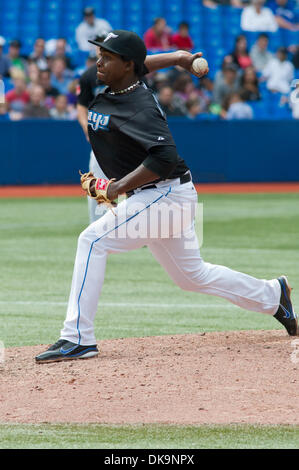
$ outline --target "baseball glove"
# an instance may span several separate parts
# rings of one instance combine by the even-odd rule
[[[96,200],[99,204],[104,203],[108,204],[112,204],[112,201],[107,196],[108,187],[115,179],[108,180],[103,178],[96,178],[92,172],[85,173],[83,174],[80,170],[79,172],[81,179],[81,184],[82,188],[91,198]]]

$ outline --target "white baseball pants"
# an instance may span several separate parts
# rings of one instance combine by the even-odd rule
[[[115,215],[110,209],[104,216],[87,227],[79,236],[71,289],[64,327],[61,332],[61,338],[83,345],[91,345],[96,343],[93,325],[104,280],[107,256],[111,253],[127,252],[147,245],[155,258],[164,268],[175,283],[183,289],[222,297],[245,309],[274,315],[278,309],[281,291],[279,283],[276,279],[270,280],[261,280],[222,266],[206,263],[201,257],[194,228],[194,215],[197,202],[197,194],[192,181],[181,185],[179,179],[158,183],[158,188],[135,191],[134,195],[120,203],[115,210]]]

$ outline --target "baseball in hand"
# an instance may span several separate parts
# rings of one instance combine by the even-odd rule
[[[193,70],[197,73],[201,74],[201,73],[205,72],[208,67],[208,63],[206,59],[202,58],[197,58],[193,61],[192,66]]]

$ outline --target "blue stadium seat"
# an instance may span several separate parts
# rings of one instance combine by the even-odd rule
[[[105,11],[108,12],[112,12],[110,11],[117,12],[122,10],[122,1],[120,0],[114,0],[106,3]]]
[[[121,12],[113,12],[105,15],[105,19],[112,25],[113,29],[122,29],[123,27],[123,18]]]
[[[70,24],[78,26],[81,22],[82,21],[82,17],[81,13],[73,11],[62,11],[62,24],[70,23]]]
[[[127,2],[124,7],[124,10],[130,12],[140,12],[141,15],[142,13],[142,2],[141,2],[137,0],[133,0],[128,2]]]
[[[0,34],[5,37],[5,38],[8,42],[8,39],[14,38],[18,37],[18,27],[17,23],[13,22],[12,23],[8,22],[10,23],[3,23],[1,27],[1,31]]]
[[[183,1],[181,0],[165,0],[164,7],[166,12],[169,11],[173,12],[174,13],[178,13],[181,15],[182,15],[183,7]]]
[[[281,32],[282,44],[286,47],[291,46],[289,45],[294,45],[299,43],[299,33],[286,30],[282,30]]]
[[[250,49],[257,40],[260,33],[256,32],[246,32],[241,34],[245,34],[247,41],[248,49]]]
[[[269,50],[273,52],[274,52],[281,46],[283,42],[281,37],[280,32],[276,32],[278,33],[270,33],[268,34],[269,40]]]
[[[24,40],[24,38],[35,38],[39,36],[40,27],[39,29],[39,24],[38,22],[34,24],[26,23],[22,24],[19,29],[19,38],[22,39],[22,43]]]
[[[39,10],[41,8],[42,0],[27,0],[27,1],[22,3],[21,7],[23,11],[31,11],[35,12]]]
[[[86,61],[89,55],[89,52],[82,51],[78,50],[76,50],[72,55],[72,60],[75,67],[79,67],[85,64]]]
[[[266,107],[264,102],[262,101],[257,101],[255,102],[251,102],[249,103],[253,110],[255,120],[256,119],[267,119],[269,116],[269,114]]]
[[[163,10],[163,5],[161,1],[159,0],[144,0],[143,6],[144,4],[144,10],[146,14],[149,14],[155,16],[153,17],[162,16]]]
[[[143,35],[144,31],[140,23],[128,23],[126,24],[125,25],[125,29],[132,31],[139,35],[141,38]]]
[[[22,45],[21,49],[21,53],[25,55],[29,55],[32,52],[35,40],[39,35],[38,33],[36,36],[29,36],[27,37],[25,36],[21,38]]]
[[[292,119],[292,113],[290,108],[287,104],[283,106],[277,106],[274,111],[274,117],[277,119],[281,119],[285,120],[288,119]]]
[[[55,11],[57,12],[61,10],[62,6],[62,0],[43,0],[42,7],[43,7],[43,11]]]
[[[10,1],[6,1],[2,3],[1,8],[1,15],[2,13],[3,12],[18,12],[20,8],[21,4],[20,0],[12,0]]]
[[[170,13],[172,14],[166,14],[165,17],[166,20],[168,25],[175,30],[177,30],[178,26],[182,20],[182,16],[180,14],[174,13]]]
[[[72,12],[79,12],[82,19],[83,5],[81,0],[74,0],[72,1],[68,0],[63,1],[62,10]]]
[[[140,23],[142,22],[143,18],[142,12],[136,11],[127,11],[126,13],[125,11],[124,18],[125,22]]]

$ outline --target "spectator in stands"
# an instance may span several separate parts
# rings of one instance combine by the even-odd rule
[[[71,119],[71,115],[68,110],[68,103],[66,95],[58,95],[55,99],[55,106],[49,111],[50,115],[51,118],[57,120],[69,120]]]
[[[269,62],[263,71],[262,80],[267,80],[267,88],[273,92],[278,92],[284,94],[288,94],[290,90],[291,83],[294,78],[294,67],[292,63],[288,60],[288,52],[286,48],[282,47],[278,49],[275,57]]]
[[[65,60],[61,58],[54,58],[51,62],[51,70],[52,74],[51,79],[51,85],[58,90],[60,94],[66,94],[68,91],[68,86],[72,78],[72,74],[68,69],[67,71]]]
[[[292,62],[295,68],[295,69],[299,69],[299,46],[295,46],[293,51],[293,55]]]
[[[253,65],[258,72],[262,72],[262,71],[270,60],[273,58],[273,54],[268,50],[269,39],[267,34],[263,33],[261,33],[258,38],[254,45],[252,47],[250,52],[250,56],[252,60]]]
[[[248,66],[244,71],[240,81],[240,86],[242,93],[242,95],[245,101],[257,101],[261,99],[261,95],[259,89],[259,83],[257,75],[255,70],[253,66]]]
[[[189,24],[186,22],[180,22],[178,32],[173,35],[171,40],[173,45],[177,47],[177,49],[190,51],[193,49],[194,45],[192,40],[189,34]]]
[[[4,46],[6,42],[4,38],[1,35],[0,37],[0,78],[3,77],[8,77],[11,64],[9,58],[3,55],[3,47]]]
[[[236,65],[242,69],[244,69],[252,64],[252,63],[247,47],[247,41],[246,37],[242,34],[236,37],[234,49],[232,53],[233,61]]]
[[[30,61],[29,62],[27,70],[28,81],[29,81],[28,85],[28,89],[35,85],[39,85],[40,83],[40,70],[37,65],[36,62]]]
[[[68,87],[68,91],[66,95],[68,103],[72,108],[76,109],[77,101],[77,91],[79,84],[79,79],[77,78],[70,82]]]
[[[245,102],[245,98],[240,91],[239,93],[234,93],[230,95],[228,103],[229,103],[227,112],[222,115],[226,120],[244,120],[253,119],[253,111],[250,105]]]
[[[44,70],[44,69],[48,68],[48,62],[45,53],[45,43],[44,39],[40,38],[39,38],[35,41],[34,45],[34,49],[33,52],[29,55],[29,59],[30,59],[35,62],[40,70]]]
[[[23,115],[24,119],[45,119],[50,117],[49,112],[47,108],[44,103],[45,99],[45,95],[44,91],[42,87],[38,85],[34,85],[30,91],[30,102],[25,106]]]
[[[76,30],[76,39],[78,46],[79,50],[88,52],[94,50],[94,46],[87,41],[91,40],[98,36],[105,36],[112,30],[112,26],[104,19],[95,17],[95,10],[91,7],[86,7],[83,12],[83,21],[79,25]]]
[[[280,28],[292,31],[299,31],[299,23],[296,16],[293,3],[289,0],[273,0],[269,5],[275,16],[275,18],[279,27]]]
[[[203,112],[208,112],[209,110],[210,105],[212,101],[214,84],[212,80],[207,76],[205,76],[200,79],[200,83],[199,84],[201,93],[202,109]]]
[[[218,5],[231,5],[235,7],[242,8],[243,6],[243,1],[241,0],[203,0],[203,5],[208,8],[213,9],[217,9]]]
[[[12,40],[9,45],[9,49],[7,57],[10,62],[12,67],[17,68],[18,68],[24,72],[26,71],[27,65],[27,64],[24,58],[20,56],[21,44],[19,40]]]
[[[158,100],[162,109],[167,116],[183,116],[185,115],[181,102],[178,103],[174,95],[174,91],[170,86],[166,85],[161,87],[158,94]]]
[[[299,119],[299,82],[296,83],[296,88],[291,92],[290,97],[290,105],[292,112],[292,117],[295,119]]]
[[[49,108],[53,107],[54,105],[55,99],[59,94],[59,90],[58,92],[57,88],[53,87],[51,81],[51,73],[50,69],[45,69],[47,70],[42,70],[40,71],[39,82],[43,89],[45,94],[45,105]]]
[[[2,121],[6,121],[10,120],[10,117],[8,111],[8,105],[5,101],[4,103],[0,102],[0,122]]]
[[[52,54],[51,53],[51,57],[56,58],[61,58],[65,60],[66,66],[70,71],[74,68],[72,62],[71,58],[67,51],[67,43],[66,39],[62,38],[58,38],[55,43],[55,47]]]
[[[229,55],[224,56],[221,66],[221,69],[218,70],[215,75],[214,80],[214,87],[216,84],[217,88],[221,83],[224,83],[224,75],[223,71],[227,64],[228,65],[234,64],[235,66],[233,57],[231,54],[227,54]],[[237,71],[238,79],[239,79],[242,73],[242,69],[241,69],[237,67]],[[201,81],[202,83],[202,78]]]
[[[163,86],[171,86],[168,73],[160,72],[155,72],[157,73],[148,74],[146,78],[147,83],[150,88],[156,93],[158,93]]]
[[[194,95],[194,91],[197,94],[194,83],[189,73],[183,72],[176,79],[173,84],[173,88],[175,92],[175,96],[180,99],[183,103],[185,103],[192,97],[191,95],[195,96]]]
[[[226,97],[232,93],[237,91],[239,87],[238,70],[237,66],[234,64],[226,64],[223,69],[223,80],[218,80],[220,81],[214,83],[213,98],[213,102],[222,106]]]
[[[263,32],[277,32],[278,26],[274,15],[270,8],[264,6],[265,0],[253,0],[251,5],[245,7],[242,12],[241,17],[241,28],[245,31],[249,31],[254,32],[258,31]]]
[[[196,118],[200,113],[201,115],[201,105],[199,99],[195,98],[191,98],[193,99],[190,99],[186,102],[187,116],[190,119],[196,119]]]
[[[12,76],[14,88],[6,93],[5,99],[8,104],[8,110],[16,113],[17,118],[21,116],[26,105],[30,101],[30,97],[29,93],[27,89],[26,80],[26,76],[22,71],[18,69],[14,69],[12,72]]]
[[[155,52],[158,51],[165,51],[170,49],[172,41],[171,40],[171,36],[169,27],[168,27],[164,18],[156,18],[153,23],[152,27],[147,30],[144,35],[144,40],[147,50]]]

